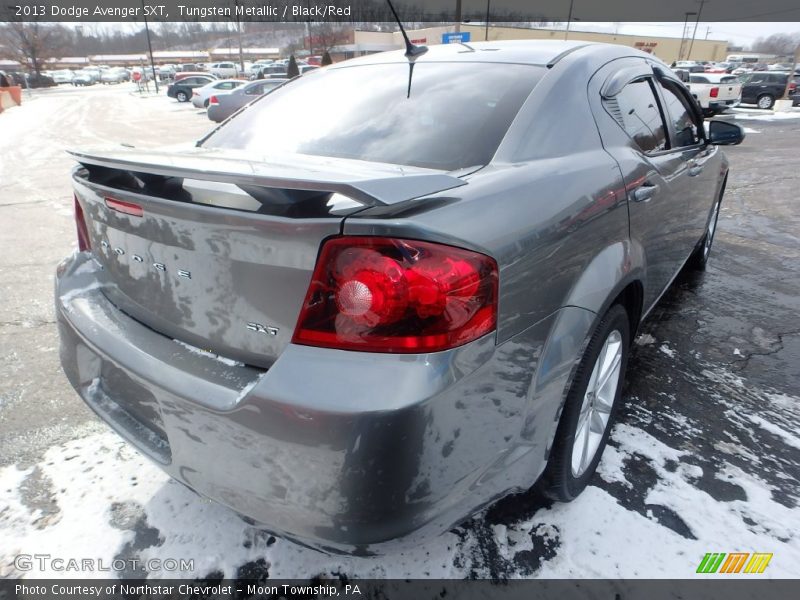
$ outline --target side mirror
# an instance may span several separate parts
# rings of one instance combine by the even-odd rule
[[[726,121],[718,120],[709,120],[709,141],[715,145],[739,145],[745,138],[745,133],[743,128],[737,124]]]

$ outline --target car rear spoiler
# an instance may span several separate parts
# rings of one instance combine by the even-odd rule
[[[466,181],[442,171],[353,160],[303,155],[293,155],[284,163],[276,161],[265,162],[244,158],[235,153],[215,149],[187,148],[179,151],[147,150],[126,147],[118,149],[90,152],[67,150],[77,161],[88,168],[95,166],[134,173],[143,173],[170,178],[188,178],[248,186],[319,191],[342,194],[367,206],[388,206],[465,185]]]

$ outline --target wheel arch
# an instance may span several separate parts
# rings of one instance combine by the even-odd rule
[[[645,269],[643,248],[634,240],[623,240],[608,246],[589,263],[559,310],[547,337],[529,393],[532,399],[549,403],[553,423],[544,448],[543,465],[548,461],[569,389],[572,385],[589,341],[601,320],[612,306],[620,303],[629,315],[631,344],[636,334],[644,312]],[[543,416],[549,412],[544,411],[539,414]],[[541,368],[551,365],[556,368]]]
[[[566,298],[564,305],[580,307],[590,311],[596,315],[596,320],[600,319],[614,303],[621,302],[631,316],[631,331],[635,333],[644,312],[644,291],[646,283],[646,262],[644,249],[637,239],[620,240],[604,248],[585,268]]]

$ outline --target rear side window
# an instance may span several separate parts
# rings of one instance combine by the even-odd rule
[[[686,98],[671,85],[661,86],[665,103],[666,115],[672,126],[673,132],[675,137],[673,147],[684,147],[699,143],[699,132]]]
[[[279,88],[256,102],[210,136],[202,146],[248,150],[262,156],[296,154],[336,157],[449,170],[485,165],[490,161],[520,108],[544,73],[544,67],[518,64],[417,62],[411,72],[408,61],[394,63],[320,69]]]
[[[615,97],[603,100],[609,112],[643,152],[650,153],[666,149],[666,136],[662,119],[650,80],[646,78],[628,84]]]

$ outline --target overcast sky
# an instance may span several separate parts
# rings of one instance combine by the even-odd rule
[[[800,22],[701,22],[697,26],[697,39],[705,39],[708,33],[708,39],[726,40],[735,45],[749,46],[756,38],[776,33],[789,33],[800,32]],[[575,31],[594,31],[612,33],[674,37],[682,37],[683,23],[667,22],[656,22],[650,23],[642,22],[628,23],[592,22],[574,21],[570,28]],[[105,23],[97,25],[104,28],[122,28],[129,31],[138,29],[142,23]],[[694,22],[688,28],[688,36],[692,35],[694,28]],[[64,23],[73,27],[76,23]],[[85,25],[95,25],[87,23]]]
[[[708,30],[708,39],[726,40],[736,45],[749,46],[756,38],[776,33],[787,33],[800,32],[800,22],[704,22],[700,21],[697,28],[697,39],[705,39]],[[616,31],[623,34],[629,34],[678,37],[682,36],[683,23],[584,23],[579,21],[572,24],[572,29],[579,30],[612,32]],[[688,29],[688,36],[692,35],[694,28],[694,22]]]

